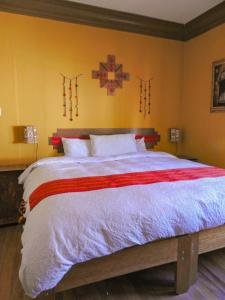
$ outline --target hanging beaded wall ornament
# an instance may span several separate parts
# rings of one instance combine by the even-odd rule
[[[77,117],[79,116],[79,112],[78,107],[79,109],[78,105],[79,107],[78,91],[78,86],[79,88],[78,82],[78,78],[83,74],[80,74],[76,76],[75,79],[75,116]]]
[[[145,118],[147,114],[150,115],[151,97],[151,82],[152,78],[146,81],[140,78],[139,79],[140,83],[139,88],[140,89],[139,91],[140,95],[139,100],[139,112],[142,113],[143,113],[144,117]]]
[[[72,79],[70,79],[69,82],[69,107],[70,117],[70,121],[73,121],[73,113],[72,98]]]
[[[63,77],[63,116],[66,117],[66,77],[62,75]]]
[[[64,75],[60,73],[60,76],[61,74],[63,80],[62,83],[63,104],[63,116],[66,117],[67,115],[67,101],[69,105],[69,120],[72,121],[73,121],[73,112],[75,109],[75,116],[78,117],[79,115],[79,106],[78,89],[79,85],[78,84],[78,78],[83,74],[80,74],[72,78],[67,77]],[[73,108],[73,93],[74,95],[74,99],[75,103]],[[67,92],[68,89],[68,94]],[[74,85],[73,83],[74,81]]]

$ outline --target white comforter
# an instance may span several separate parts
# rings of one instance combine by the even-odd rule
[[[26,294],[35,298],[40,292],[54,287],[71,267],[75,264],[112,253],[130,246],[143,244],[157,239],[171,237],[221,225],[225,223],[225,177],[217,177],[194,180],[158,183],[146,185],[138,185],[75,193],[70,193],[51,196],[42,201],[30,212],[28,203],[26,214],[27,219],[22,237],[22,260],[19,275]],[[19,181],[24,184],[24,199],[28,202],[31,192],[42,183],[56,179],[81,177],[124,173],[151,170],[158,170],[178,168],[203,167],[203,165],[189,161],[179,159],[169,154],[152,151],[130,155],[100,159],[90,158],[77,160],[65,157],[44,159],[33,164],[21,174]]]

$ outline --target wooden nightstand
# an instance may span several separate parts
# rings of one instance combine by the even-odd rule
[[[26,167],[25,165],[12,165],[10,166],[0,166],[0,225],[17,224],[19,215],[18,211],[18,207],[20,202],[22,198],[23,190],[22,185],[18,185],[18,177]]]
[[[183,159],[190,160],[191,161],[198,162],[198,159],[197,158],[185,155],[177,155],[178,158]]]

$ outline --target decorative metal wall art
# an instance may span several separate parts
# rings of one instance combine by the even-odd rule
[[[139,79],[140,82],[139,89],[140,87],[139,91],[140,95],[139,100],[139,111],[141,114],[142,112],[145,118],[147,114],[150,114],[151,98],[151,84],[152,78],[146,81],[140,78]]]
[[[118,88],[122,88],[123,86],[123,80],[129,80],[129,73],[127,73],[123,72],[123,65],[121,64],[116,64],[116,60],[114,55],[108,55],[107,58],[107,62],[105,63],[99,63],[99,70],[97,71],[92,71],[92,78],[95,79],[99,79],[100,81],[100,87],[103,88],[101,87],[107,88],[107,95],[110,96],[114,96],[115,94],[115,90]]]
[[[66,117],[67,115],[67,109],[69,112],[69,120],[72,121],[73,121],[73,113],[75,110],[75,116],[78,117],[79,115],[79,106],[78,89],[79,85],[78,84],[78,78],[83,74],[80,74],[72,78],[70,78],[60,73],[60,74],[62,77],[62,85],[63,105],[63,116]],[[74,102],[73,99],[73,97],[74,98]],[[67,107],[67,105],[68,106],[68,110]],[[68,101],[68,105],[67,104]]]

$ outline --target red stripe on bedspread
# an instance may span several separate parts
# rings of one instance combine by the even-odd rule
[[[137,172],[121,174],[101,176],[96,176],[79,178],[63,179],[56,180],[44,183],[34,190],[30,196],[29,202],[30,204],[30,209],[32,209],[41,201],[46,197],[58,194],[73,192],[81,192],[97,190],[109,188],[115,188],[133,185],[140,185],[157,183],[164,182],[171,182],[185,180],[194,180],[202,178],[205,178],[225,176],[225,169],[214,167],[203,167],[199,168],[190,168],[172,169],[152,171]]]

